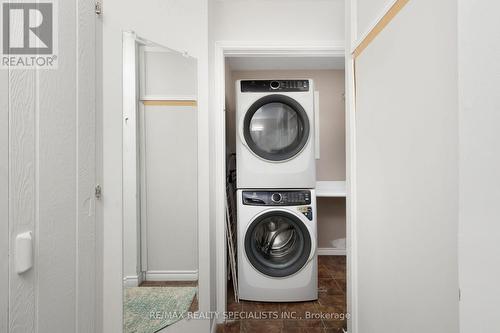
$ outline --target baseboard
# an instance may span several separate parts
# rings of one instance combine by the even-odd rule
[[[145,280],[150,281],[198,281],[198,270],[194,270],[192,271],[147,271],[145,274]]]
[[[336,248],[318,248],[317,252],[319,256],[320,255],[339,256],[345,256],[346,254],[346,249]]]
[[[144,281],[142,272],[141,274],[134,276],[127,276],[123,278],[123,283],[124,287],[137,287]]]

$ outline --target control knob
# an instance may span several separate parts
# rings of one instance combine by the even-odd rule
[[[278,81],[271,81],[270,86],[271,89],[275,90],[279,88],[280,88],[280,82]]]
[[[277,203],[281,202],[282,198],[282,195],[279,193],[273,193],[271,197],[271,200],[276,203]]]

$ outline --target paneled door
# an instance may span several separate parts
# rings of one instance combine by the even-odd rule
[[[93,0],[54,1],[52,11],[53,35],[53,50],[57,57],[57,68],[0,68],[0,332],[10,333],[99,332],[96,322],[98,308],[97,304],[96,207],[94,192],[96,181],[96,18]],[[19,234],[32,235],[32,241],[24,240],[33,247],[15,246]],[[34,11],[34,22],[46,22],[50,14],[36,15],[36,10],[49,1],[40,1]],[[24,32],[11,30],[11,40],[29,40],[17,35]],[[32,265],[19,266],[23,258],[32,258]],[[24,29],[30,33],[30,42],[39,31]]]

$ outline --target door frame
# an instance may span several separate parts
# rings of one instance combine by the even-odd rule
[[[214,169],[214,205],[216,226],[216,292],[216,307],[218,314],[226,311],[226,280],[227,273],[225,229],[225,181],[226,157],[225,94],[225,58],[230,57],[271,57],[275,56],[286,57],[318,57],[322,56],[339,57],[345,57],[346,85],[346,164],[347,196],[346,200],[347,248],[347,312],[351,314],[348,324],[349,332],[356,332],[357,307],[356,302],[356,276],[355,235],[354,184],[355,156],[354,143],[355,133],[354,110],[354,82],[353,77],[354,69],[351,54],[344,41],[310,42],[305,41],[301,43],[264,42],[216,41],[214,52],[214,90],[213,113],[214,153],[211,158]],[[218,323],[222,322],[224,318],[218,317]]]

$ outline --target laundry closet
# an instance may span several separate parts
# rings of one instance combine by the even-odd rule
[[[228,235],[229,239],[228,255],[229,265],[238,272],[237,284],[228,281],[228,310],[237,308],[233,298],[254,301],[281,302],[313,301],[318,299],[318,291],[323,292],[334,283],[339,293],[346,293],[345,263],[346,247],[346,140],[345,95],[345,59],[342,55],[332,56],[285,56],[225,57],[225,81],[226,166],[229,214]],[[267,227],[258,226],[259,218],[275,211],[285,211],[291,207],[292,214],[297,208],[307,217],[303,223],[314,225],[309,231],[314,235],[309,245],[298,227],[280,227],[280,219],[269,220]],[[312,278],[310,288],[296,288],[299,279],[306,280],[309,261],[303,260],[303,266],[287,266],[286,259],[301,261],[297,252],[310,251]],[[251,242],[272,248],[266,253],[254,253]],[[293,250],[300,241],[304,241],[304,250]],[[273,277],[268,280],[259,280],[263,275]],[[250,232],[257,238],[249,241]],[[307,159],[310,163],[300,163],[300,159]],[[338,281],[329,281],[335,274]],[[276,252],[273,260],[273,244]],[[327,266],[334,262],[334,268]]]

